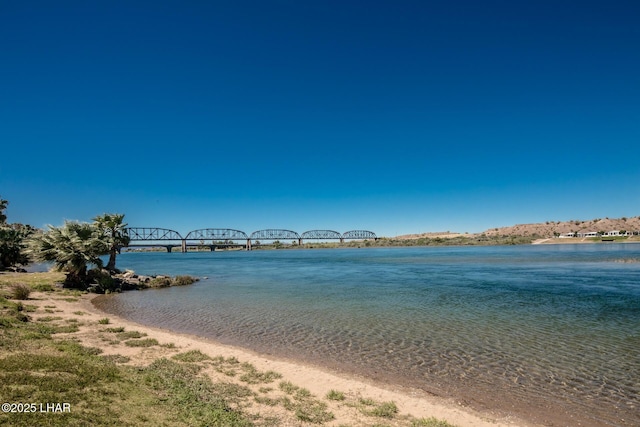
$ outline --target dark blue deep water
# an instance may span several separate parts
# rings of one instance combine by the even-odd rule
[[[123,253],[118,260],[119,266],[144,274],[188,274],[207,278],[192,286],[128,293],[101,298],[95,303],[102,309],[143,323],[197,335],[275,355],[300,359],[343,371],[357,373],[378,380],[417,387],[438,395],[451,396],[474,407],[524,415],[554,413],[560,420],[572,420],[587,425],[640,425],[640,244],[594,244],[487,247],[395,248],[314,250],[275,250],[202,253]]]

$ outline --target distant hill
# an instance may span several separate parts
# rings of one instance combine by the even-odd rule
[[[437,238],[444,239],[450,238],[448,239],[464,236],[471,236],[467,233],[464,234],[446,231],[440,232],[428,232],[416,234],[409,234],[397,236],[396,235],[395,239],[402,240],[414,240],[424,238],[433,239]]]
[[[615,230],[634,231],[640,231],[640,216],[629,218],[625,217],[617,219],[606,218],[602,219],[559,221],[548,221],[544,223],[521,224],[505,227],[493,228],[478,234],[484,234],[488,236],[528,236],[551,237],[555,235],[573,232],[606,232]]]
[[[494,237],[516,237],[551,238],[561,234],[573,232],[607,232],[615,230],[633,231],[640,232],[640,216],[637,217],[612,219],[610,218],[586,220],[554,221],[549,221],[542,223],[522,224],[518,224],[511,226],[492,228],[480,233],[471,234],[446,231],[401,235],[394,238],[397,240],[440,239],[453,239],[465,237],[474,238],[481,236]]]

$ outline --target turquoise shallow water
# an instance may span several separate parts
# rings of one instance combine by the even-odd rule
[[[119,259],[119,266],[144,274],[188,274],[207,277],[193,286],[129,293],[99,299],[96,304],[102,309],[144,323],[202,336],[272,354],[300,359],[384,381],[410,385],[443,396],[452,396],[476,408],[497,410],[559,425],[640,425],[640,244],[558,245],[501,247],[395,248],[194,253],[124,253]]]

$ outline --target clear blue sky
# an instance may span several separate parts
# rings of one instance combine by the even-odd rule
[[[9,222],[61,225],[64,219],[88,220],[104,212],[125,213],[128,225],[172,228],[182,233],[199,228],[234,228],[249,232],[266,228],[351,230],[369,229],[383,236],[441,230],[477,232],[492,227],[531,222],[640,215],[640,2],[636,1],[322,1],[0,1],[0,197],[9,200]]]

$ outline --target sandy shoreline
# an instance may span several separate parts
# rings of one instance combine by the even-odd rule
[[[69,335],[86,346],[101,348],[104,355],[121,355],[130,358],[128,365],[144,366],[161,357],[168,357],[191,350],[198,350],[210,356],[236,357],[240,362],[249,362],[261,371],[271,370],[282,374],[282,379],[309,390],[313,395],[323,398],[330,390],[339,390],[350,396],[366,398],[381,402],[394,401],[398,408],[398,420],[384,420],[391,425],[407,425],[406,416],[410,415],[418,419],[434,417],[461,427],[504,426],[520,426],[531,427],[535,425],[509,416],[501,416],[490,412],[480,413],[459,404],[454,400],[435,397],[420,390],[376,384],[366,379],[344,374],[340,374],[294,361],[281,359],[253,352],[249,350],[221,344],[211,340],[138,324],[101,311],[92,304],[95,295],[87,294],[80,296],[77,302],[71,301],[46,293],[37,292],[28,301],[40,308],[33,316],[35,320],[47,316],[45,306],[55,306],[55,316],[65,319],[76,319],[81,322],[80,330]],[[144,348],[115,345],[105,340],[105,325],[98,322],[105,317],[109,318],[109,327],[120,327],[141,332],[158,341],[162,345]],[[329,410],[335,414],[335,419],[323,425],[336,426],[342,425],[361,426],[374,425],[380,421],[366,416],[351,406],[327,400]],[[297,420],[283,408],[260,408],[274,412],[283,420],[283,425],[310,425]],[[229,377],[215,372],[206,372],[215,381],[229,381]]]

